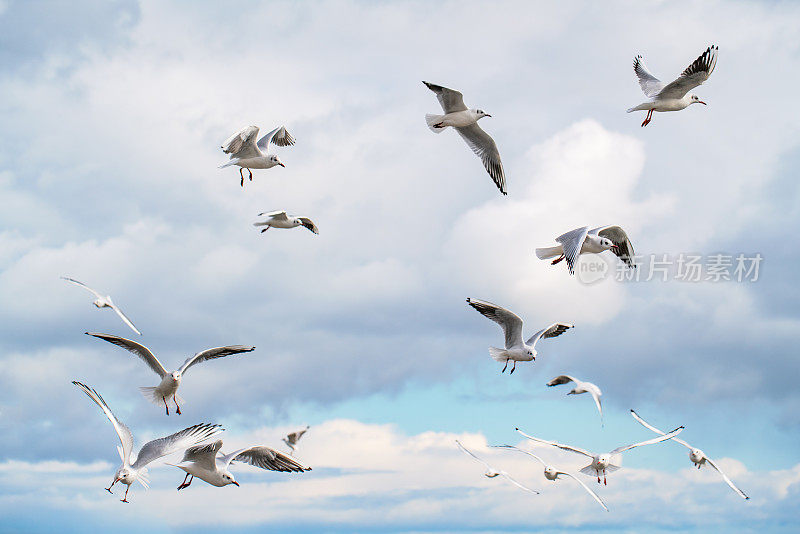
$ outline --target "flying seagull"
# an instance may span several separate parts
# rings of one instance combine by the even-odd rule
[[[296,140],[287,132],[285,127],[281,126],[271,131],[256,142],[259,130],[258,126],[248,126],[233,135],[224,142],[221,147],[224,153],[230,154],[230,160],[218,167],[222,168],[234,165],[240,166],[241,186],[244,184],[243,168],[248,168],[249,178],[252,182],[252,169],[268,169],[278,165],[285,167],[284,163],[275,155],[266,153],[270,143],[282,147],[294,145]]]
[[[581,381],[569,375],[559,375],[546,384],[550,387],[565,384],[571,382],[575,382],[575,387],[566,394],[568,395],[590,393],[596,405],[601,418],[601,424],[603,419],[601,399],[602,393],[599,387],[590,382]]]
[[[575,326],[565,323],[555,323],[537,332],[526,341],[522,339],[523,322],[521,318],[509,310],[488,302],[475,299],[467,298],[467,303],[481,314],[502,326],[505,337],[505,349],[490,347],[489,354],[496,361],[506,363],[501,372],[505,372],[509,361],[514,361],[510,374],[514,372],[517,361],[533,361],[538,353],[534,347],[540,339],[557,337]]]
[[[466,448],[458,440],[454,440],[461,450],[482,464],[486,467],[486,472],[483,474],[488,478],[494,478],[498,476],[502,476],[517,487],[534,494],[539,494],[540,492],[531,489],[521,484],[512,478],[507,472],[500,470],[496,470],[483,460],[479,458]]]
[[[155,404],[163,403],[166,409],[166,414],[170,415],[167,401],[171,397],[175,403],[177,414],[181,414],[179,403],[184,403],[183,399],[177,396],[177,391],[182,381],[183,376],[188,369],[194,365],[205,361],[245,352],[252,352],[256,347],[237,345],[213,348],[204,350],[186,359],[178,370],[169,372],[165,368],[151,351],[143,345],[129,339],[107,334],[86,332],[86,334],[109,342],[125,349],[136,355],[150,367],[162,379],[159,385],[155,387],[140,387],[139,389],[146,398]]]
[[[95,290],[84,284],[74,279],[62,276],[62,279],[74,284],[87,290],[96,296],[96,300],[92,303],[98,308],[111,308],[123,321],[128,326],[138,335],[142,335],[140,331],[136,328],[132,322],[113,302],[110,296],[104,296]]]
[[[559,476],[563,475],[571,478],[578,482],[606,511],[609,511],[607,507],[600,497],[582,481],[572,474],[568,472],[559,470],[547,464],[538,456],[530,452],[511,445],[501,445],[492,447],[514,450],[529,455],[541,463],[544,468],[544,475],[547,480],[556,481]]]
[[[290,450],[290,454],[292,456],[298,442],[301,438],[307,431],[311,427],[306,425],[305,429],[293,432],[289,434],[284,438],[281,438]]]
[[[677,79],[669,83],[665,84],[653,75],[644,64],[642,56],[637,54],[633,64],[641,89],[650,100],[627,110],[628,113],[640,110],[647,110],[647,115],[641,126],[643,127],[650,123],[654,111],[663,112],[682,110],[692,104],[707,104],[696,95],[687,93],[692,89],[702,84],[709,78],[715,67],[717,59],[718,47],[711,45],[698,58],[685,69]]]
[[[102,397],[93,389],[80,382],[71,382],[78,387],[98,405],[112,424],[120,440],[121,444],[118,449],[122,464],[116,472],[113,480],[109,487],[105,488],[110,494],[115,483],[120,482],[127,486],[122,502],[128,502],[127,497],[131,485],[137,481],[144,487],[148,489],[147,472],[146,465],[157,459],[199,443],[219,434],[223,430],[220,425],[212,424],[200,424],[192,426],[168,436],[153,440],[147,443],[140,449],[135,461],[131,462],[131,455],[133,447],[133,436],[129,428],[114,415]]]
[[[223,444],[222,439],[210,444],[194,446],[187,449],[181,463],[175,466],[186,472],[185,480],[176,488],[180,490],[189,486],[195,476],[216,487],[221,487],[231,484],[240,486],[228,469],[233,461],[243,462],[267,470],[285,472],[302,472],[311,470],[285,454],[265,446],[254,446],[241,449],[229,454],[222,454],[220,450]]]
[[[488,173],[503,195],[507,194],[503,168],[498,149],[493,139],[477,124],[478,119],[492,116],[480,109],[468,109],[464,103],[462,94],[458,91],[423,81],[426,86],[436,94],[438,100],[444,111],[444,115],[427,114],[425,118],[428,126],[434,133],[440,133],[449,126],[454,128],[483,163]]]
[[[272,212],[264,212],[257,215],[260,217],[264,216],[269,218],[265,221],[260,221],[252,224],[257,227],[263,226],[261,233],[265,232],[271,228],[281,228],[288,229],[303,226],[315,234],[319,234],[319,230],[312,220],[306,217],[291,216],[287,215],[286,211],[274,211]]]
[[[590,464],[579,471],[582,473],[591,476],[597,475],[598,484],[601,482],[600,473],[603,472],[603,483],[607,485],[606,478],[606,472],[613,472],[617,470],[621,467],[621,453],[636,447],[658,443],[674,437],[682,431],[684,427],[681,426],[666,434],[649,440],[629,445],[619,447],[607,453],[599,454],[592,453],[576,447],[557,443],[530,436],[521,431],[517,427],[517,432],[532,441],[549,445],[571,452],[583,455],[592,459]]]
[[[559,245],[551,247],[537,248],[535,252],[539,259],[557,258],[552,261],[553,266],[566,258],[569,272],[573,274],[579,255],[590,253],[601,253],[609,249],[616,255],[630,268],[635,268],[633,247],[625,231],[620,226],[610,226],[598,227],[590,230],[588,225],[565,233],[555,239]]]
[[[749,500],[749,497],[733,483],[727,475],[709,458],[705,454],[702,450],[693,447],[686,442],[678,438],[672,438],[672,440],[684,446],[690,450],[689,457],[699,470],[706,463],[712,467],[722,476],[724,480],[730,487],[734,491],[742,498]],[[640,417],[634,410],[630,410],[632,417],[645,427],[658,434],[664,435],[665,433],[649,424]]]

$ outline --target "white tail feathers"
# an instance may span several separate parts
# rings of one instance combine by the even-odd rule
[[[626,113],[632,113],[630,112],[636,111],[635,107],[627,109]]]
[[[148,400],[154,404],[160,405],[164,403],[164,400],[160,394],[156,391],[157,387],[140,387],[139,389],[142,395]],[[179,405],[184,404],[184,400],[176,394],[175,399]],[[171,396],[165,400],[171,400]]]
[[[444,115],[426,114],[425,118],[428,126],[433,132],[437,133],[441,133],[447,126],[442,126],[436,127],[435,125],[440,123],[444,119]]]
[[[218,168],[223,168],[237,164],[239,160],[238,159],[233,159],[219,166]]]
[[[538,248],[535,250],[536,256],[540,259],[546,259],[558,256],[563,253],[563,248],[559,245],[560,246]]]
[[[500,362],[504,362],[509,359],[507,355],[505,350],[494,347],[489,347],[489,353],[490,357],[496,361]]]

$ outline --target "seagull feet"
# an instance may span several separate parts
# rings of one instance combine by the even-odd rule
[[[182,413],[179,406],[178,406],[176,402],[176,413],[179,415],[183,414]]]
[[[260,231],[262,232],[260,233],[263,233],[267,231],[270,227],[268,226]]]
[[[187,487],[189,487],[190,484],[186,483],[181,483],[177,488],[178,492],[179,491]]]
[[[123,498],[120,502],[128,503],[131,502],[126,499],[128,498]]]
[[[600,480],[599,474],[597,480],[598,484],[601,483],[601,478]]]
[[[184,480],[177,488],[178,491],[185,488],[189,486],[193,480],[194,477],[187,473]],[[191,476],[191,479],[188,478]],[[188,483],[187,479],[189,479]]]
[[[433,125],[434,128],[440,128],[440,129],[445,127],[442,122],[440,122],[438,123]]]
[[[167,417],[169,414],[169,410],[166,399],[165,397],[162,397],[162,400],[164,401],[166,412]]]
[[[107,488],[103,488],[111,494],[113,494],[113,492],[111,490],[111,486]]]
[[[647,114],[645,119],[641,125],[643,127],[644,127],[650,123],[652,119],[653,110],[649,110]]]
[[[252,181],[253,177],[252,171],[249,169],[248,168],[249,176],[249,180]]]
[[[501,372],[502,373],[504,373],[506,370],[509,359],[507,359],[504,367]]]
[[[517,360],[515,360],[511,370],[509,374],[513,374],[514,370],[515,372],[516,361]]]
[[[551,265],[555,265],[565,259],[565,255],[563,254],[551,262]]]

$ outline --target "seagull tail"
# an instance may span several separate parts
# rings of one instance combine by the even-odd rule
[[[644,103],[628,109],[627,108],[627,113],[630,113],[635,111],[644,110],[650,110],[652,106],[647,103]]]
[[[425,119],[428,126],[433,132],[437,133],[441,133],[447,127],[443,126],[436,127],[435,125],[439,124],[445,117],[442,115],[430,114],[426,114]]]
[[[490,357],[496,361],[501,362],[505,362],[508,358],[504,349],[500,349],[495,347],[489,347],[489,353]]]
[[[232,159],[218,166],[220,167],[217,168],[223,168],[237,164],[239,160],[238,159]]]
[[[540,259],[546,259],[558,256],[562,254],[563,250],[562,246],[558,245],[559,246],[539,248],[535,249],[536,256]]]
[[[161,404],[162,400],[160,396],[155,393],[156,387],[140,387],[139,389],[142,395],[149,401],[155,404]]]

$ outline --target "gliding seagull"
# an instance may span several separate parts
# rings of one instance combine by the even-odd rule
[[[307,432],[310,426],[306,426],[305,429],[293,432],[289,434],[285,438],[281,438],[290,450],[290,455],[292,455],[300,438]]]
[[[93,304],[98,308],[102,308],[107,307],[112,309],[133,331],[139,335],[142,335],[140,331],[135,327],[131,321],[113,302],[110,296],[104,296],[95,290],[84,284],[74,279],[62,276],[61,278],[89,291],[97,297]]]
[[[281,147],[294,145],[295,140],[286,130],[284,126],[276,128],[255,142],[260,128],[253,126],[248,126],[233,135],[224,142],[221,147],[226,154],[230,154],[230,160],[218,167],[222,168],[234,165],[240,166],[241,186],[244,184],[243,168],[248,168],[249,178],[252,182],[252,168],[261,169],[267,169],[278,165],[285,167],[282,161],[275,155],[264,153],[268,150],[270,142]]]
[[[579,255],[590,253],[601,253],[609,249],[616,255],[630,268],[636,268],[633,262],[634,254],[632,245],[625,231],[620,226],[610,226],[598,227],[590,230],[588,225],[565,233],[554,240],[560,244],[552,247],[537,248],[535,252],[539,259],[547,259],[558,256],[552,263],[554,265],[565,259],[567,263],[569,272],[573,274]]]
[[[581,381],[568,375],[559,375],[546,384],[551,387],[571,382],[575,382],[575,387],[566,394],[568,395],[590,393],[593,398],[599,412],[601,419],[601,424],[603,418],[601,400],[602,393],[599,387],[592,383]]]
[[[498,476],[502,476],[518,487],[524,490],[538,495],[540,492],[530,489],[513,479],[509,474],[504,471],[495,469],[483,460],[479,458],[467,449],[457,440],[455,441],[461,450],[485,466],[487,470],[484,474],[487,478],[494,478]]]
[[[319,230],[312,220],[306,217],[291,216],[287,215],[286,211],[261,212],[258,217],[265,216],[269,218],[265,221],[260,221],[252,224],[257,227],[262,226],[266,227],[261,230],[262,234],[271,228],[280,228],[287,229],[302,226],[306,228],[314,234],[319,234]]]

